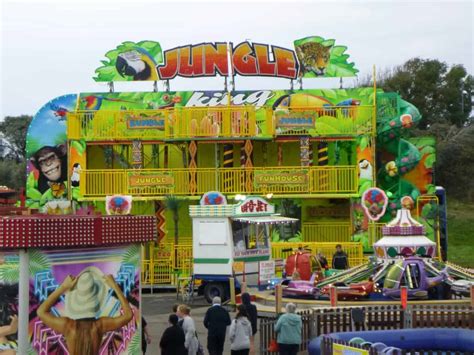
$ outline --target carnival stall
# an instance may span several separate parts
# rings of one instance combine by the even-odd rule
[[[43,215],[24,216],[0,216],[0,288],[1,292],[2,326],[10,327],[11,332],[0,344],[0,350],[12,350],[20,354],[40,354],[67,353],[73,349],[80,352],[81,346],[91,345],[98,353],[121,354],[134,354],[140,352],[141,336],[141,285],[140,280],[141,260],[140,245],[153,240],[156,234],[156,219],[152,216],[139,216],[65,215],[61,216]],[[74,323],[84,321],[85,318],[91,324],[113,319],[114,329],[105,327],[94,339],[77,339],[70,327]]]

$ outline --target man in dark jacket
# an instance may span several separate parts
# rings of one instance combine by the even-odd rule
[[[221,305],[221,301],[220,297],[213,297],[213,304],[207,311],[204,320],[204,325],[208,330],[207,347],[210,355],[222,355],[223,353],[225,339],[226,333],[226,328],[231,324],[231,320],[229,314]]]
[[[170,314],[169,319],[170,326],[165,330],[160,341],[161,355],[187,355],[187,351],[184,345],[185,341],[185,337],[183,329],[178,325],[178,317],[174,314]]]
[[[348,268],[349,268],[348,259],[347,254],[342,250],[342,246],[340,244],[336,245],[336,252],[333,256],[332,263],[332,267],[333,269],[344,270]]]

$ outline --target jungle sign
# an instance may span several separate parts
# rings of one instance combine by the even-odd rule
[[[335,46],[335,40],[331,39],[326,40],[318,36],[312,36],[294,41],[295,50],[284,48],[278,46],[244,41],[235,45],[231,42],[209,42],[192,45],[179,46],[163,52],[160,43],[154,41],[124,42],[115,49],[106,53],[107,61],[102,61],[102,66],[96,69],[97,76],[94,80],[107,82],[120,81],[146,81],[169,80],[178,76],[190,78],[198,77],[229,76],[252,76],[275,77],[290,79],[306,77],[340,77],[355,76],[358,70],[354,68],[354,63],[347,62],[349,55],[345,54],[347,47],[343,46]]]

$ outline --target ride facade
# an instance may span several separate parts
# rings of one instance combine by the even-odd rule
[[[109,209],[120,212],[124,203],[131,214],[154,215],[158,219],[156,240],[143,248],[142,285],[176,284],[179,278],[192,274],[197,257],[193,255],[193,221],[188,210],[199,205],[203,194],[214,191],[237,202],[248,197],[264,197],[274,205],[277,214],[298,220],[272,229],[269,247],[274,257],[286,257],[282,250],[303,243],[314,252],[321,250],[330,261],[336,244],[342,244],[352,266],[365,261],[363,251],[371,251],[372,244],[381,237],[382,222],[388,221],[403,204],[426,226],[428,238],[440,245],[438,206],[433,182],[434,142],[428,138],[402,139],[401,135],[421,119],[418,110],[395,93],[386,93],[376,87],[375,78],[373,86],[361,88],[302,89],[309,78],[356,76],[357,70],[349,61],[345,46],[336,45],[335,40],[313,36],[294,41],[294,49],[247,42],[237,44],[221,42],[182,46],[163,51],[159,43],[153,41],[125,42],[106,54],[107,58],[96,71],[96,81],[109,83],[110,91],[63,95],[45,104],[33,118],[27,135],[27,205],[53,214],[86,213],[105,213]],[[219,76],[225,79],[225,90],[170,91],[168,82],[177,76],[189,78]],[[234,90],[238,75],[280,78],[290,84],[289,90]],[[113,92],[114,81],[149,81],[155,83],[151,92]],[[158,79],[165,83],[165,91],[156,90]],[[111,201],[112,196],[122,197]]]

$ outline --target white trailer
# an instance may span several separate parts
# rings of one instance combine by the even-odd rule
[[[204,295],[209,302],[216,295],[226,300],[229,296],[229,278],[234,276],[236,288],[240,289],[240,285],[244,280],[248,286],[259,286],[263,276],[260,271],[266,268],[265,274],[268,278],[268,263],[271,259],[271,250],[270,239],[272,225],[297,222],[297,219],[284,217],[275,214],[274,206],[262,198],[258,197],[249,197],[235,205],[205,205],[205,204],[190,206],[190,215],[193,220],[193,280],[201,280],[201,285],[197,292]]]

